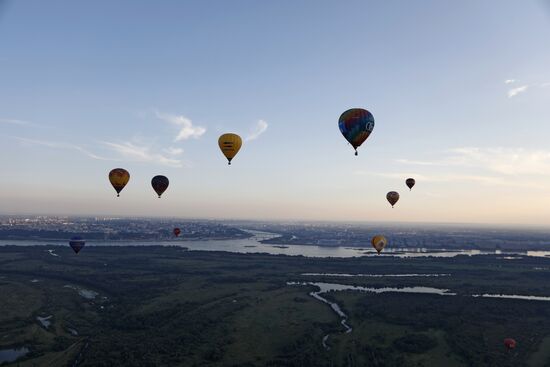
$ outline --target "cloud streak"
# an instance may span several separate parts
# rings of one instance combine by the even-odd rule
[[[247,141],[251,141],[256,139],[266,131],[268,127],[268,123],[264,120],[259,120],[256,124],[251,130],[245,140]]]
[[[104,142],[101,143],[108,148],[126,159],[139,162],[155,163],[172,167],[182,167],[182,162],[178,159],[168,157],[159,153],[152,152],[149,146],[139,146],[131,142]]]
[[[58,142],[39,140],[20,137],[14,137],[15,139],[24,144],[38,146],[42,146],[54,149],[58,149],[75,150],[80,152],[91,158],[99,160],[103,160],[116,161],[116,159],[107,158],[95,154],[80,146],[68,143]]]
[[[543,189],[547,188],[544,184],[530,181],[518,180],[511,180],[503,176],[487,175],[458,174],[448,173],[429,173],[407,172],[393,173],[373,172],[357,171],[353,173],[359,175],[372,175],[382,177],[402,180],[405,177],[413,177],[418,181],[436,183],[445,183],[468,182],[490,186],[513,187],[522,188]]]
[[[518,87],[508,90],[507,94],[508,98],[512,98],[518,95],[518,94],[526,92],[529,87],[528,85],[524,85],[519,87]]]
[[[532,150],[521,148],[512,148],[496,147],[490,148],[468,147],[461,147],[448,150],[447,155],[438,160],[432,161],[422,161],[403,159],[397,159],[396,161],[404,164],[420,166],[458,166],[483,169],[504,175],[518,175],[546,176],[550,175],[550,151],[546,150]]]
[[[7,124],[18,125],[22,126],[25,125],[29,125],[32,124],[28,121],[16,119],[14,119],[0,118],[0,123]]]
[[[137,145],[131,142],[100,142],[105,148],[118,155],[118,157],[107,157],[96,154],[81,146],[73,144],[61,142],[32,139],[20,137],[13,137],[22,144],[46,147],[51,149],[68,150],[77,151],[92,159],[108,161],[132,161],[136,162],[153,163],[178,168],[183,166],[182,161],[173,157],[173,156],[182,154],[184,150],[175,148],[168,156],[158,153],[152,151],[150,147]]]
[[[160,111],[155,111],[156,117],[161,120],[169,123],[179,128],[179,132],[173,141],[180,141],[187,140],[191,138],[197,139],[206,133],[206,128],[199,126],[194,126],[190,119],[182,115],[176,115],[164,113],[158,112]]]

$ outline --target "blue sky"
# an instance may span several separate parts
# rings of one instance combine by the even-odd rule
[[[547,224],[550,213],[550,47],[550,5],[543,1],[223,1],[99,1],[89,2],[28,0],[5,2],[0,19],[0,153],[3,158],[0,198],[2,213],[138,215],[218,218],[476,222],[482,223]],[[377,125],[356,158],[337,128],[338,115],[350,107],[363,107],[372,111]],[[230,168],[217,148],[217,137],[224,132],[237,132],[247,140]],[[117,200],[106,175],[114,167],[128,168],[133,178]],[[156,199],[149,180],[158,173],[169,177],[172,185],[161,200]],[[401,191],[402,199],[392,211],[384,197],[389,190]],[[403,181],[410,175],[418,179],[414,192],[407,192]]]

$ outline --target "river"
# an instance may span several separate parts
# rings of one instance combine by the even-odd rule
[[[310,296],[330,306],[333,311],[337,314],[344,329],[343,333],[351,333],[353,329],[349,324],[347,315],[337,303],[330,301],[321,295],[329,292],[344,291],[353,291],[366,292],[378,294],[383,293],[412,293],[445,296],[457,296],[458,294],[445,289],[421,286],[405,287],[369,287],[321,282],[287,282],[287,285],[296,286],[313,286],[319,289],[309,293]],[[303,273],[302,276],[313,276],[352,277],[356,276],[377,278],[382,277],[426,277],[449,276],[451,274],[343,274]],[[471,294],[466,296],[477,298],[487,298],[516,299],[528,301],[550,301],[550,296],[513,295],[501,294]],[[327,350],[331,350],[328,341],[330,334],[326,334],[322,340],[322,346]]]
[[[4,363],[5,362],[12,362],[25,355],[29,352],[29,349],[25,347],[21,347],[23,348],[11,349],[4,349],[0,350],[0,364]]]
[[[396,257],[403,258],[426,257],[453,257],[461,255],[471,256],[484,255],[498,255],[504,260],[518,259],[523,256],[550,257],[550,251],[503,252],[499,251],[462,250],[448,250],[444,249],[438,250],[422,248],[386,248],[382,254],[378,255],[370,246],[362,248],[352,247],[337,247],[302,245],[277,245],[260,243],[261,240],[273,238],[279,236],[278,234],[258,231],[245,230],[255,236],[245,239],[223,240],[184,240],[177,238],[172,240],[152,241],[89,241],[85,246],[177,246],[184,247],[190,250],[209,251],[223,251],[239,253],[264,253],[276,255],[283,255],[314,257],[326,257],[345,258],[365,256]],[[0,246],[7,245],[31,246],[38,245],[68,245],[68,242],[36,240],[27,241],[21,240],[0,240]],[[50,255],[57,256],[55,252],[47,250]]]

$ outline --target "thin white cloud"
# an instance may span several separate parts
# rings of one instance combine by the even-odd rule
[[[167,157],[161,154],[152,152],[149,146],[138,146],[131,142],[123,142],[119,143],[109,142],[103,142],[101,143],[118,154],[127,159],[139,162],[145,162],[156,163],[173,167],[182,167],[182,163],[181,160]]]
[[[30,145],[41,146],[53,149],[61,149],[77,151],[93,159],[111,161],[119,161],[130,160],[139,162],[154,163],[177,168],[182,167],[183,163],[181,160],[169,157],[159,153],[152,152],[149,146],[140,146],[130,142],[123,142],[119,143],[111,142],[101,142],[102,145],[109,150],[114,152],[121,157],[107,157],[98,155],[78,145],[68,143],[42,140],[19,137],[12,137],[23,144]],[[174,148],[173,155],[177,155],[183,153],[182,149]]]
[[[419,182],[430,183],[445,183],[468,182],[490,186],[513,187],[540,189],[545,189],[546,185],[532,181],[520,180],[511,180],[505,176],[487,175],[457,174],[453,173],[428,173],[408,172],[392,173],[355,171],[354,174],[361,175],[371,175],[388,178],[402,180],[407,177],[414,177]]]
[[[264,120],[258,120],[255,126],[253,127],[248,135],[245,140],[248,141],[254,140],[256,139],[266,131],[268,127],[268,123]]]
[[[503,82],[506,84],[511,84],[516,82],[516,80],[514,79],[508,79]]]
[[[167,154],[175,156],[175,155],[179,155],[183,154],[184,150],[181,148],[170,147],[163,150],[167,153]]]
[[[450,151],[456,155],[453,158],[455,163],[459,163],[468,166],[473,166],[486,169],[490,171],[505,175],[528,176],[526,175],[539,176],[546,176],[550,175],[550,151],[544,150],[530,150],[522,148],[504,148],[500,147],[492,148],[465,147],[453,149]]]
[[[24,144],[31,145],[39,146],[43,146],[54,149],[64,149],[75,150],[80,152],[91,158],[101,160],[105,160],[116,161],[116,159],[107,158],[105,157],[99,156],[78,145],[71,144],[59,142],[48,141],[32,139],[20,137],[13,137],[17,140]]]
[[[550,87],[550,82],[544,82],[546,83],[542,83],[541,86],[543,88]]]
[[[518,175],[546,176],[550,175],[550,150],[537,150],[521,148],[514,148],[494,147],[490,148],[468,147],[460,147],[448,150],[445,154],[439,154],[439,158],[433,161],[423,161],[403,159],[397,159],[396,161],[402,163],[419,166],[441,166],[475,168],[489,171],[503,175]]]
[[[32,124],[28,121],[16,119],[12,119],[0,118],[0,123],[16,125],[29,125]]]
[[[427,161],[414,160],[404,159],[398,159],[394,160],[398,163],[400,163],[410,165],[432,166],[438,166],[443,164],[441,162]]]
[[[194,126],[190,119],[182,115],[176,115],[164,113],[158,112],[160,111],[155,111],[156,117],[161,120],[169,123],[179,128],[179,131],[174,141],[178,141],[187,140],[191,138],[197,139],[201,137],[206,132],[206,128],[199,126]]]
[[[511,98],[521,93],[523,93],[527,90],[529,86],[528,85],[524,85],[519,87],[518,87],[508,90],[507,94],[508,98]]]

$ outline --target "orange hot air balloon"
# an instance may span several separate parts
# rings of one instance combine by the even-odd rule
[[[392,208],[398,202],[399,198],[399,193],[395,191],[391,191],[387,193],[386,197],[388,202],[391,204]]]
[[[378,236],[374,236],[371,241],[373,248],[380,254],[381,251],[385,248],[388,243],[387,239],[384,236],[380,235],[376,235]]]
[[[180,228],[174,228],[173,230],[173,234],[177,237],[179,236],[181,232]]]
[[[230,166],[231,162],[236,155],[239,151],[242,145],[242,140],[240,136],[236,134],[231,133],[227,133],[220,136],[218,142],[219,147],[222,152],[227,159]]]
[[[109,174],[109,178],[110,182],[117,193],[117,197],[119,197],[122,190],[126,185],[129,182],[130,176],[129,172],[127,170],[120,168],[116,168],[112,170],[111,170]]]
[[[407,178],[406,180],[406,184],[409,189],[412,190],[413,186],[414,188],[415,183],[415,179],[413,178]]]
[[[511,338],[507,338],[505,339],[504,340],[504,345],[508,351],[513,349],[515,348],[517,344],[515,340]]]

